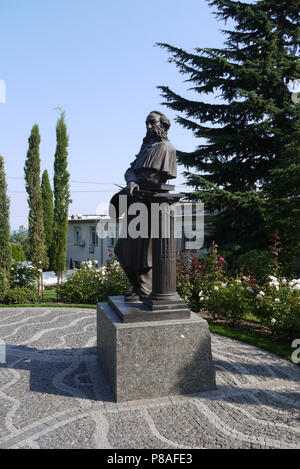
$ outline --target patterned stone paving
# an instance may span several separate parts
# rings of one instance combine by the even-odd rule
[[[300,368],[273,355],[251,346],[217,335],[212,335],[212,347],[217,376],[217,390],[209,393],[149,400],[135,401],[118,404],[113,402],[111,392],[98,368],[96,360],[96,315],[94,310],[88,309],[46,308],[0,309],[0,338],[6,342],[6,363],[0,363],[0,448],[143,448],[154,449],[185,448],[300,448]]]

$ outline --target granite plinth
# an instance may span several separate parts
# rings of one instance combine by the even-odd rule
[[[159,301],[153,305],[149,302],[149,307],[146,302],[138,301],[133,302],[125,301],[123,296],[108,297],[108,303],[121,319],[124,322],[132,322],[169,320],[174,319],[189,318],[191,314],[190,310],[186,306],[185,302],[178,296],[178,300],[170,301]]]
[[[216,389],[214,364],[212,360],[210,335],[207,322],[193,313],[186,319],[124,323],[108,303],[99,303],[97,307],[97,353],[99,365],[114,394],[116,402],[194,393]]]

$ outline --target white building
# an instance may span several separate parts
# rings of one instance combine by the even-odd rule
[[[69,219],[69,223],[67,247],[67,269],[79,267],[81,262],[90,259],[98,260],[98,265],[106,265],[110,255],[114,253],[114,248],[117,239],[116,234],[116,230],[111,228],[111,218],[107,215],[72,215]],[[181,219],[183,213],[185,213],[185,228],[178,224],[180,232],[177,235],[177,246],[180,251],[190,248],[188,238],[192,239],[192,236],[196,229],[202,231],[202,238],[204,238],[204,228],[206,234],[209,230],[209,226],[213,221],[214,217],[209,214],[203,214],[202,204],[182,203],[176,206],[176,220]],[[206,252],[206,250],[201,248],[196,249],[197,253]],[[195,216],[196,210],[199,217],[196,225]],[[105,236],[98,237],[97,233],[102,232]],[[119,223],[123,223],[120,218]]]
[[[99,222],[103,224],[104,229],[108,226],[109,216],[105,215],[72,215],[69,219],[69,224],[67,244],[67,268],[79,267],[81,262],[90,259],[97,260],[99,265],[106,265],[107,261],[109,257],[109,253],[113,253],[114,244],[116,240],[112,237],[98,238],[96,229]]]

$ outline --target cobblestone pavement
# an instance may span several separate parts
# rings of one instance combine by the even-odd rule
[[[94,310],[88,309],[46,308],[0,309],[0,338],[6,342],[6,363],[0,363],[0,448],[147,448],[152,449],[185,448],[300,448],[300,368],[254,347],[217,335],[212,335],[212,347],[217,376],[217,390],[213,392],[166,398],[128,402],[120,404],[113,403],[111,392],[97,366],[96,357],[96,315]]]

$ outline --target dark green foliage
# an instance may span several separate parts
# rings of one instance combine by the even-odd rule
[[[226,319],[233,324],[238,324],[252,312],[252,301],[251,295],[245,288],[244,284],[235,282],[232,282],[224,288],[218,287],[218,290],[212,288],[209,293],[208,298],[206,301],[206,307],[212,316]]]
[[[39,299],[38,292],[34,289],[23,287],[16,287],[13,289],[8,290],[4,296],[2,297],[1,301],[3,304],[7,304],[9,305],[14,304],[18,305],[23,304],[30,304],[37,303]]]
[[[29,259],[36,267],[44,269],[48,267],[48,259],[46,253],[43,220],[43,211],[42,198],[40,184],[40,156],[39,152],[40,138],[39,129],[37,124],[34,124],[28,141],[29,145],[24,171],[25,169],[26,190],[28,194],[29,213],[28,222],[29,226],[28,255]]]
[[[242,252],[252,249],[267,248],[269,236],[278,228],[284,247],[294,246],[294,252],[300,251],[300,219],[299,215],[300,191],[299,151],[300,145],[300,105],[293,102],[287,85],[300,77],[300,62],[294,53],[300,38],[299,16],[300,0],[259,0],[255,3],[225,0],[215,0],[208,3],[217,8],[217,15],[221,20],[233,19],[236,25],[233,31],[223,31],[228,36],[223,48],[197,48],[193,54],[167,44],[158,44],[170,53],[170,59],[186,77],[194,92],[200,94],[202,99],[205,94],[217,93],[220,99],[210,102],[192,100],[182,97],[164,85],[159,87],[165,100],[164,104],[182,114],[177,116],[177,122],[194,133],[195,137],[203,140],[193,153],[178,151],[178,161],[186,167],[187,184],[196,189],[189,199],[204,201],[206,209],[219,211],[214,237],[219,244],[240,244]]]
[[[285,158],[276,169],[271,172],[272,181],[265,185],[265,191],[270,201],[269,207],[269,212],[265,215],[270,231],[278,230],[284,250],[282,260],[285,261],[300,253],[300,116],[300,106],[298,106],[298,118],[295,118],[295,126],[298,126],[298,130],[294,133],[291,145],[287,144]]]
[[[6,178],[4,170],[4,159],[0,155],[0,293],[3,293],[7,287],[9,279],[11,260],[10,230],[9,221],[9,200],[7,196],[7,189]]]
[[[75,271],[71,277],[69,277],[65,283],[57,287],[57,296],[58,300],[64,303],[92,304],[96,304],[99,300],[100,302],[101,294],[100,294],[102,283],[102,276],[97,273],[95,269],[81,269]]]
[[[53,232],[54,209],[53,194],[51,187],[47,170],[45,170],[42,176],[41,190],[42,194],[43,212],[43,218],[45,239],[45,243],[49,260],[49,270],[51,271],[53,267]]]
[[[68,211],[70,200],[69,180],[70,176],[67,170],[67,160],[68,152],[67,150],[69,142],[65,120],[65,113],[62,112],[57,122],[56,131],[56,138],[57,142],[54,165],[54,218],[53,241],[53,267],[61,283],[62,275],[66,268],[66,255],[67,243],[68,221]]]
[[[269,275],[273,273],[273,261],[271,253],[267,251],[252,250],[247,253],[240,255],[237,260],[236,268],[242,271],[243,273],[248,274],[249,272],[253,273],[254,277],[260,284],[264,284],[267,280]]]
[[[11,256],[14,261],[18,262],[22,262],[26,260],[26,258],[21,244],[19,243],[11,243]]]

